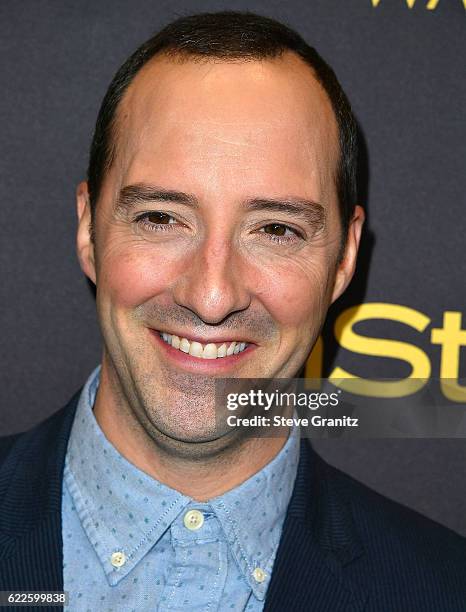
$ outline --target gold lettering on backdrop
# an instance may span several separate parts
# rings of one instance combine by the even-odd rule
[[[431,344],[440,346],[439,382],[442,395],[452,402],[466,403],[466,385],[460,384],[461,358],[461,349],[466,346],[466,329],[462,329],[462,313],[458,311],[444,311],[443,316],[443,324],[426,332],[432,320],[422,312],[406,306],[388,303],[365,303],[346,309],[340,313],[335,323],[334,334],[337,345],[354,354],[395,359],[408,363],[411,369],[411,374],[405,378],[388,382],[366,379],[341,367],[338,363],[329,376],[334,385],[349,392],[372,397],[404,397],[417,392],[427,383],[432,371],[429,355],[419,347],[404,341],[362,335],[354,328],[363,321],[376,320],[389,320],[403,324],[421,333],[428,333]],[[320,336],[306,364],[305,376],[307,380],[306,388],[319,389],[323,373],[325,346]]]
[[[307,388],[314,388],[315,383],[315,379],[319,379],[322,375],[323,363],[323,341],[321,336],[319,336],[309,357],[306,363],[305,370],[305,378],[310,382],[307,384]]]
[[[436,9],[437,5],[439,4],[440,0],[427,0],[425,7],[428,10],[432,10]],[[404,0],[405,3],[409,9],[412,9],[416,3],[416,0]],[[379,6],[381,0],[371,0],[372,6],[375,7]],[[462,0],[464,8],[466,9],[466,0]]]
[[[340,346],[355,353],[399,359],[408,362],[411,367],[411,374],[406,378],[401,380],[386,382],[370,380],[359,377],[338,366],[330,373],[329,380],[335,380],[336,385],[344,390],[364,396],[392,398],[403,397],[417,392],[425,385],[431,374],[431,365],[428,356],[419,348],[408,343],[386,339],[374,338],[360,335],[354,331],[353,327],[359,322],[370,319],[386,319],[400,322],[413,328],[419,332],[423,332],[430,322],[430,318],[418,311],[408,307],[400,305],[380,303],[369,303],[349,308],[339,315],[335,324],[335,337]]]
[[[455,402],[466,402],[466,387],[458,384],[458,380],[460,365],[460,348],[466,345],[466,330],[462,330],[462,316],[461,312],[449,311],[445,311],[443,321],[443,328],[434,328],[431,332],[431,342],[442,346],[441,354],[440,373],[442,391],[445,397]]]

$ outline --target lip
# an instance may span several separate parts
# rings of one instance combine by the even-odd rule
[[[215,359],[204,359],[190,355],[172,347],[161,338],[158,330],[148,328],[149,333],[152,340],[156,345],[162,349],[165,357],[176,366],[195,372],[209,374],[218,374],[225,373],[234,368],[251,355],[257,345],[251,344],[243,351],[240,353]],[[204,340],[198,339],[194,336],[182,336],[189,340],[197,341],[203,343],[208,343]],[[217,340],[210,340],[210,342],[224,342],[218,338]],[[228,341],[235,341],[230,339]]]

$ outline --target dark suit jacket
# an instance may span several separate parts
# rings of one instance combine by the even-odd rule
[[[457,534],[410,510],[379,495],[323,461],[307,441],[303,439],[296,482],[289,506],[265,604],[265,612],[324,611],[417,612],[466,611],[466,541]],[[0,590],[63,590],[61,505],[62,475],[67,444],[79,395],[79,391],[65,407],[29,432],[0,439]]]

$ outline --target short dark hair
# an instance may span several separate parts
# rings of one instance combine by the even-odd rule
[[[342,240],[343,246],[356,201],[357,128],[355,119],[348,100],[334,72],[313,47],[309,46],[299,34],[276,20],[248,12],[223,11],[214,13],[203,13],[179,18],[166,26],[138,48],[117,71],[105,95],[98,116],[91,146],[87,178],[90,197],[91,217],[95,218],[95,208],[101,189],[105,174],[112,165],[115,155],[115,128],[117,108],[126,90],[140,69],[157,54],[176,57],[191,56],[196,59],[209,58],[224,60],[260,60],[277,58],[287,51],[294,52],[311,67],[316,78],[327,94],[335,114],[339,131],[340,156],[336,174],[336,183],[343,235]]]

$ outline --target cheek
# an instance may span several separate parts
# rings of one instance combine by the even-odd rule
[[[170,286],[180,273],[181,265],[180,256],[165,250],[155,248],[151,245],[140,243],[129,245],[127,249],[120,245],[118,249],[108,250],[104,253],[100,263],[97,288],[100,298],[119,308],[132,309],[163,292]]]
[[[260,277],[261,288],[258,292],[264,305],[270,313],[282,328],[294,329],[319,325],[325,315],[327,307],[327,296],[329,289],[329,279],[324,265],[304,265],[291,261],[273,270],[262,270]]]

